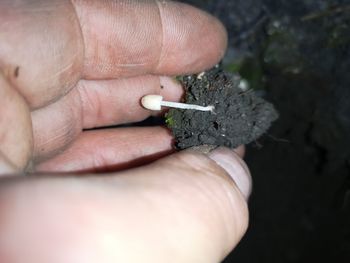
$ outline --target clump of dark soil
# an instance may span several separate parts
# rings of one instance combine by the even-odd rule
[[[183,149],[204,144],[234,148],[240,145],[252,142],[265,133],[273,121],[277,119],[278,115],[272,104],[259,97],[251,90],[243,90],[240,87],[241,80],[239,75],[225,72],[218,68],[215,68],[207,72],[196,75],[185,76],[180,79],[186,91],[185,103],[207,106],[211,105],[215,107],[214,112],[207,111],[171,109],[167,115],[167,125],[171,129],[176,140],[176,145],[179,149]]]

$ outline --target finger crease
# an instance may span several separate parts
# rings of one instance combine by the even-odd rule
[[[156,3],[158,7],[158,10],[160,22],[162,35],[161,38],[162,39],[161,42],[159,57],[157,63],[156,62],[155,72],[158,72],[158,68],[160,67],[162,60],[163,62],[164,52],[164,30],[163,21],[164,21],[162,13],[162,5],[164,5],[164,1],[155,0]]]
[[[85,37],[83,33],[83,25],[81,21],[82,21],[81,17],[80,17],[75,4],[75,0],[69,0],[70,4],[71,4],[77,20],[78,21],[80,37],[82,42],[83,50],[82,49],[83,55],[83,69],[85,66],[86,56],[85,52],[86,42]]]
[[[83,128],[85,124],[84,113],[85,109],[84,108],[85,106],[83,98],[82,92],[86,92],[86,90],[81,81],[79,81],[76,88],[78,92],[77,92],[78,94],[80,106],[80,118],[82,125]]]

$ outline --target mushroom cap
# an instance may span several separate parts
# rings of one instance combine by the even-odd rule
[[[142,106],[147,109],[152,110],[158,111],[161,110],[161,102],[163,101],[163,97],[160,95],[147,95],[143,97],[142,96],[141,102]]]

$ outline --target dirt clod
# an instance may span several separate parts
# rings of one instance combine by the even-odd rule
[[[185,102],[187,103],[205,106],[213,105],[216,109],[212,112],[206,112],[191,110],[170,109],[166,117],[167,126],[172,130],[176,140],[176,145],[179,149],[183,149],[204,144],[222,146],[233,148],[243,144],[247,144],[255,140],[267,131],[273,121],[278,118],[278,114],[272,105],[256,95],[253,90],[243,90],[239,88],[240,78],[238,75],[225,72],[218,68],[215,68],[207,72],[196,75],[185,76],[180,78],[186,92]]]

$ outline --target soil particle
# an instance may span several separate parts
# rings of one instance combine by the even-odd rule
[[[213,105],[215,108],[213,112],[206,112],[191,110],[187,110],[171,109],[168,113],[166,119],[167,124],[175,136],[177,148],[182,149],[205,144],[210,145],[223,146],[234,148],[240,145],[250,143],[265,133],[270,126],[272,122],[278,118],[278,114],[272,105],[261,98],[256,96],[253,90],[249,90],[245,91],[239,88],[241,79],[237,74],[227,73],[218,68],[215,68],[207,72],[196,75],[185,76],[180,78],[186,91],[185,102],[187,103],[205,106]]]
[[[20,68],[21,67],[17,66],[14,71],[14,77],[17,78],[19,77],[19,70]]]

